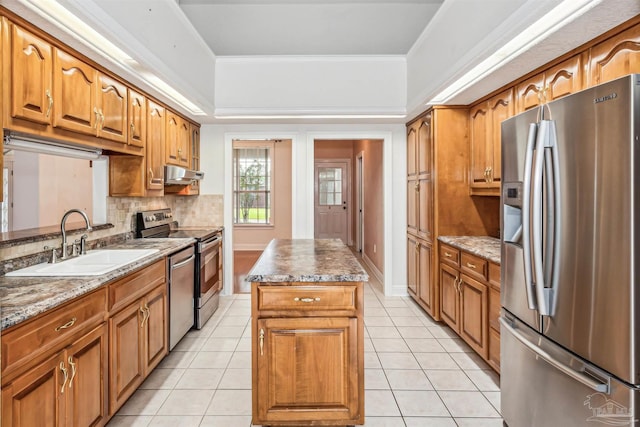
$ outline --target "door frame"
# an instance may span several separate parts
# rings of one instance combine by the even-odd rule
[[[364,232],[364,182],[363,178],[364,174],[364,152],[362,151],[356,155],[355,162],[355,194],[356,234],[356,248],[359,253],[363,255],[364,243],[365,239]]]
[[[316,222],[317,214],[316,210],[317,206],[318,187],[316,179],[316,169],[320,164],[335,163],[344,163],[346,166],[346,186],[347,192],[344,198],[347,202],[347,246],[353,246],[353,240],[351,232],[352,224],[352,211],[351,207],[352,201],[351,196],[352,192],[351,171],[351,159],[339,158],[324,158],[322,159],[314,159],[314,165],[313,172],[314,176],[313,183],[314,192],[313,203],[314,223],[313,234],[316,235],[316,228],[317,224]]]

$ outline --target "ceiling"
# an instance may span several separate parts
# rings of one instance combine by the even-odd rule
[[[406,55],[445,0],[233,0],[178,0],[179,6],[216,56],[277,55]]]

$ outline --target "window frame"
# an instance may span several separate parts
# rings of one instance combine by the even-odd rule
[[[275,202],[275,193],[274,189],[275,177],[275,141],[271,140],[261,140],[257,141],[245,140],[233,140],[232,146],[232,222],[234,227],[261,228],[273,228],[275,225],[275,214],[274,210]],[[237,178],[236,174],[237,160],[236,149],[268,149],[268,162],[270,169],[266,175],[269,181],[265,186],[268,190],[260,190],[261,193],[265,193],[269,199],[268,210],[268,222],[245,222],[239,221],[239,216],[237,214],[241,208],[237,205],[238,195],[242,190],[237,190]]]

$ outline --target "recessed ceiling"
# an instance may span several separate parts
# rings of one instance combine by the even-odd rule
[[[179,6],[216,56],[273,55],[405,55],[441,6],[444,0],[362,0],[358,1],[344,0],[178,0]]]

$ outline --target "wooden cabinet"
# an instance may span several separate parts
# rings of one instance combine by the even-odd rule
[[[127,113],[129,129],[127,143],[130,145],[144,149],[146,142],[146,135],[147,127],[146,123],[147,117],[147,104],[146,97],[142,94],[128,87],[128,109]]]
[[[364,423],[364,361],[363,284],[359,282],[343,282],[339,283],[292,283],[287,286],[252,283],[252,320],[253,424],[268,425],[351,425]]]
[[[440,248],[440,264],[439,268],[441,293],[441,317],[464,341],[499,373],[499,353],[500,343],[498,318],[500,310],[500,292],[499,288],[500,272],[500,266],[475,255],[441,243]]]
[[[189,149],[190,133],[189,123],[181,117],[167,109],[166,126],[165,155],[166,164],[169,164],[189,168],[189,157],[190,153]]]
[[[590,60],[589,67],[588,86],[593,86],[633,73],[640,73],[640,24],[637,24],[632,27],[601,42],[590,49]]]
[[[51,125],[52,121],[53,93],[53,79],[52,75],[53,59],[53,47],[47,42],[27,31],[17,25],[12,25],[11,38],[11,53],[10,57],[11,67],[11,116],[40,124]]]
[[[583,65],[582,55],[578,54],[517,85],[516,90],[516,94],[517,104],[516,113],[520,113],[530,109],[562,97],[581,90],[584,88],[582,71]]]
[[[127,116],[129,107],[127,97],[127,87],[115,79],[103,73],[97,72],[97,84],[96,103],[93,109],[96,116],[96,136],[124,144],[128,144],[128,123]]]
[[[189,129],[189,142],[188,146],[190,151],[189,158],[189,168],[193,170],[200,170],[200,126],[192,123],[188,123]],[[197,180],[188,185],[168,185],[164,187],[165,194],[188,195],[198,195],[200,191],[200,181]]]
[[[437,268],[440,256],[436,251],[438,235],[493,235],[499,230],[499,198],[482,198],[473,201],[469,196],[469,184],[466,171],[469,163],[469,109],[453,107],[434,107],[407,125],[407,282],[409,295],[434,319],[440,320],[441,310],[440,284]]]
[[[106,290],[101,289],[3,332],[2,341],[2,424],[9,426],[51,425],[56,426],[95,426],[104,425],[108,419],[107,406],[107,363]]]
[[[471,154],[470,173],[470,195],[486,195],[499,196],[501,176],[501,122],[514,115],[513,98],[513,90],[511,88],[471,108],[469,113],[470,131],[470,150]]]
[[[109,349],[110,353],[109,366],[110,377],[109,386],[109,412],[112,416],[133,393],[151,371],[168,352],[168,317],[167,288],[165,277],[165,264],[164,260],[151,265],[109,285],[109,307],[111,314],[109,321]]]
[[[164,182],[165,145],[166,117],[166,111],[163,106],[148,99],[147,114],[147,136],[146,155],[145,186],[148,194],[156,195],[163,192]]]

